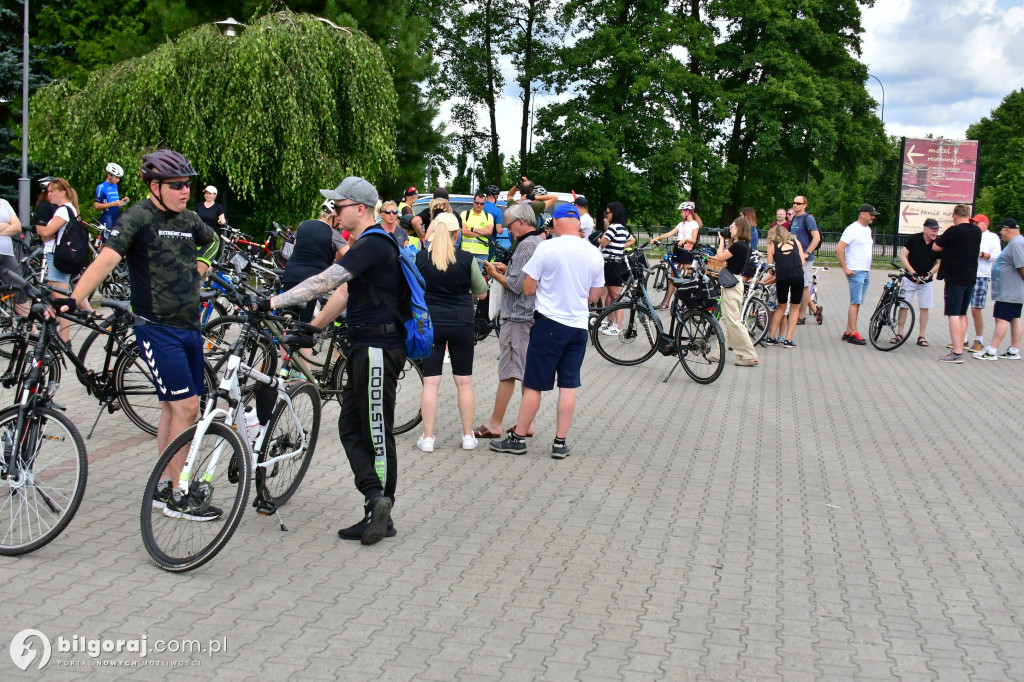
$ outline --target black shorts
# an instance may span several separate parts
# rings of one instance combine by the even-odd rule
[[[779,309],[784,309],[785,303],[799,304],[802,298],[803,290],[803,277],[801,276],[793,279],[777,280],[776,285],[777,296]]]
[[[993,314],[994,318],[1006,321],[1010,321],[1021,317],[1024,304],[1018,303],[1012,303],[997,301],[994,303]]]
[[[975,286],[974,282],[968,285],[952,284],[946,281],[944,291],[944,316],[962,316],[966,315],[968,309],[972,298]]]
[[[588,337],[587,330],[567,326],[535,312],[535,321],[531,330],[523,382],[524,387],[540,391],[548,391],[553,389],[557,378],[557,385],[561,388],[578,388],[581,384],[581,368],[585,353]]]
[[[625,262],[619,261],[606,261],[604,265],[604,272],[605,286],[622,287],[626,282],[628,278],[628,270]]]
[[[473,367],[475,335],[473,324],[461,324],[459,325],[434,325],[434,343],[431,355],[423,361],[422,368],[424,377],[438,376],[442,374],[443,359],[447,348],[450,358],[452,374],[456,376],[472,376]]]

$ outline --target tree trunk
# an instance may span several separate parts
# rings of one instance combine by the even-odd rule
[[[525,49],[523,68],[523,75],[521,82],[524,89],[521,131],[520,157],[521,173],[527,176],[528,162],[528,135],[530,131],[530,118],[533,54],[533,29],[535,18],[535,0],[530,0],[524,33]]]
[[[490,130],[490,168],[491,182],[498,186],[502,186],[502,172],[499,151],[498,131],[496,125],[496,110],[495,81],[491,22],[484,22],[485,28],[485,34],[484,38],[487,61],[487,104],[489,112]],[[486,0],[486,16],[490,16],[492,0]]]

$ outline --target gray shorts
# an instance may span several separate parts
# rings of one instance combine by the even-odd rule
[[[807,258],[803,267],[804,283],[804,288],[810,287],[812,283],[814,256]]]
[[[534,324],[533,320],[520,322],[502,320],[499,337],[499,351],[498,374],[499,380],[515,379],[522,381],[525,375],[526,357],[529,344],[531,330]]]

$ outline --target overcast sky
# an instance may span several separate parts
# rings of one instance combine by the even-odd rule
[[[884,118],[886,131],[891,135],[923,137],[929,133],[952,139],[964,139],[967,126],[988,115],[1007,94],[1024,86],[1024,0],[877,0],[874,7],[863,10],[863,61],[884,86]],[[508,157],[519,153],[521,103],[517,86],[510,82],[510,61],[501,61],[506,78],[506,91],[496,109],[501,151]],[[866,86],[873,97],[882,104],[882,89],[873,78]],[[537,107],[553,100],[553,96],[538,94]],[[450,104],[441,107],[442,120],[448,120]],[[481,126],[485,129],[486,111],[481,107]]]

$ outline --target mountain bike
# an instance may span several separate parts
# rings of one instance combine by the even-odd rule
[[[874,348],[883,351],[889,351],[897,348],[904,344],[911,334],[916,318],[914,308],[903,296],[902,281],[904,277],[912,278],[916,276],[902,268],[898,272],[889,274],[889,282],[884,286],[882,294],[870,319],[868,338]],[[899,319],[902,315],[904,320]],[[900,333],[902,327],[904,332]]]
[[[200,421],[175,438],[162,453],[146,485],[141,508],[141,528],[144,544],[152,560],[168,572],[183,572],[196,569],[213,559],[231,538],[246,507],[252,482],[255,478],[256,498],[252,504],[260,515],[276,515],[282,531],[286,530],[278,509],[294,495],[308,468],[316,446],[321,412],[319,393],[313,384],[303,381],[286,386],[283,378],[269,376],[246,365],[243,360],[245,332],[232,348],[223,377],[207,404]],[[239,380],[243,376],[258,385],[255,414],[243,404]],[[236,288],[215,273],[210,276],[232,294],[238,306],[247,304]],[[176,467],[181,469],[172,485],[179,491],[176,499],[160,482]],[[282,340],[286,347],[303,346],[306,340],[300,336],[288,335]],[[257,329],[263,324],[260,314],[250,313],[244,327]],[[214,501],[227,506],[222,511],[213,506]]]
[[[70,419],[58,411],[64,409],[52,401],[59,383],[48,378],[44,368],[51,338],[57,337],[57,319],[47,315],[49,293],[44,289],[25,285],[24,290],[33,301],[24,332],[27,344],[32,326],[37,327],[29,371],[17,377],[17,390],[20,400],[17,404],[0,411],[0,555],[18,555],[34,551],[54,540],[68,525],[79,508],[86,487],[88,465],[85,445],[79,432]]]

